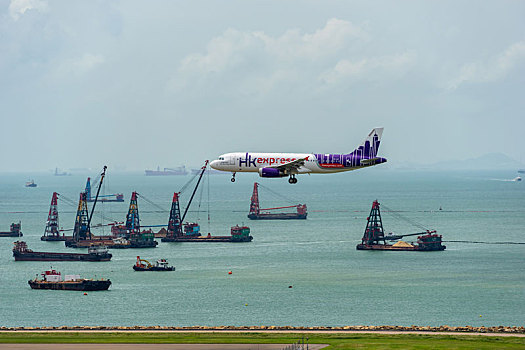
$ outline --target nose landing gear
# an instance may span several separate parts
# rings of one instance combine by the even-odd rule
[[[235,182],[235,177],[236,173],[234,171],[232,174],[231,182]]]
[[[290,184],[294,184],[297,183],[298,180],[297,179],[295,176],[296,175],[290,175],[290,177],[288,181]]]

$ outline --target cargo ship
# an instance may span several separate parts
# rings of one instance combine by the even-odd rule
[[[248,218],[252,220],[278,220],[301,219],[307,219],[307,208],[306,204],[301,204],[262,209],[259,204],[259,200],[258,187],[262,186],[255,181],[253,191],[251,199],[250,210]],[[296,208],[296,213],[290,212],[285,213],[281,212],[270,212],[273,211],[285,209],[289,209],[291,208]]]
[[[362,239],[362,243],[356,246],[356,250],[376,250],[399,251],[442,251],[446,249],[446,246],[442,245],[442,236],[437,234],[435,230],[428,230],[424,232],[400,235],[384,235],[379,203],[376,199],[373,203],[369,217],[367,219],[367,225]],[[410,243],[402,241],[400,239],[407,236],[417,236],[417,243]],[[397,241],[396,243],[392,244],[385,243],[388,241]]]
[[[61,273],[53,269],[41,274],[42,278],[40,279],[36,278],[28,281],[28,283],[32,289],[68,290],[79,291],[96,291],[107,290],[110,286],[112,282],[108,279],[103,279],[97,280],[80,278],[80,275],[65,275],[65,279],[62,279]]]
[[[148,260],[142,259],[138,256],[137,255],[137,260],[135,266],[134,264],[133,269],[136,271],[174,271],[176,267],[172,266],[169,266],[167,260],[165,259],[160,259],[156,261],[155,265],[152,265]]]
[[[10,231],[6,232],[0,232],[0,237],[22,237],[23,235],[21,231],[21,222],[17,222],[19,223],[12,223],[10,226]]]
[[[76,253],[41,252],[36,252],[28,248],[26,242],[22,241],[18,241],[14,242],[13,255],[16,261],[93,261],[110,261],[112,256],[112,255],[105,246],[92,246],[88,248],[88,254]]]
[[[160,170],[160,167],[157,167],[157,170],[145,170],[145,175],[148,176],[161,176],[182,175],[187,175],[188,173],[184,165],[176,168],[165,168],[162,170]]]

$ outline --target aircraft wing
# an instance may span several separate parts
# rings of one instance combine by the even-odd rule
[[[268,168],[273,168],[278,169],[282,171],[286,174],[295,173],[300,167],[304,166],[309,157],[304,157],[306,158],[301,158],[282,164],[278,165],[268,166]]]

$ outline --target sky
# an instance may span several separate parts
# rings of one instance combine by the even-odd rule
[[[221,154],[236,151],[346,153],[357,147],[374,127],[385,127],[380,153],[393,166],[405,163],[430,163],[478,157],[488,153],[502,153],[525,163],[525,88],[525,1],[246,1],[92,1],[0,0],[0,172],[45,171],[58,169],[107,167],[119,170],[139,170],[182,165],[196,166]]]

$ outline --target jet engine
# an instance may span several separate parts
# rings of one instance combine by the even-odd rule
[[[261,168],[259,169],[259,173],[260,177],[267,177],[272,178],[279,177],[283,177],[288,176],[278,169],[274,168],[264,167],[266,168]]]

